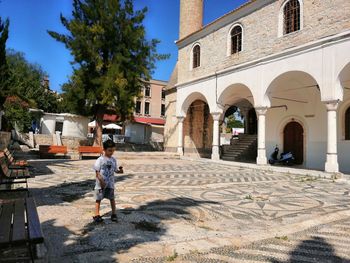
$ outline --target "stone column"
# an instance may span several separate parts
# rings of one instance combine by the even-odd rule
[[[266,120],[267,107],[260,107],[255,109],[258,116],[258,149],[257,164],[260,165],[266,165],[267,163],[266,150],[265,140]]]
[[[184,148],[183,131],[183,124],[185,117],[181,116],[176,118],[178,119],[178,144],[177,153],[182,156],[183,154],[184,156]]]
[[[220,122],[221,113],[212,113],[213,121],[214,119],[213,128],[213,137],[212,150],[212,154],[211,159],[214,160],[220,160]]]
[[[338,101],[328,101],[330,102],[325,102],[327,109],[327,157],[325,165],[325,171],[331,173],[335,173],[339,172],[338,158],[337,153],[337,110],[339,103]]]

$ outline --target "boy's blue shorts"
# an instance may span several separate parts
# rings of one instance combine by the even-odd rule
[[[114,190],[113,188],[106,188],[102,189],[95,189],[95,195],[96,201],[100,201],[104,199],[114,200],[115,199]]]

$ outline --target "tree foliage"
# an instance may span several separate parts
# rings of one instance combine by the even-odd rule
[[[8,96],[5,101],[4,106],[5,116],[7,124],[10,124],[10,126],[21,132],[26,131],[30,128],[31,124],[31,115],[29,111],[29,104],[24,101],[18,97],[16,96]]]
[[[155,62],[160,59],[166,59],[168,55],[160,55],[155,51],[159,41],[154,39],[148,41],[143,23],[147,10],[146,8],[135,12],[132,0],[73,0],[73,7],[72,18],[67,18],[61,15],[61,22],[70,33],[66,35],[51,31],[48,32],[54,39],[65,44],[74,58],[73,64],[74,72],[69,82],[62,87],[64,93],[63,97],[68,108],[74,113],[96,116],[97,128],[96,144],[101,144],[102,115],[108,109],[113,108],[123,120],[130,116],[134,108],[134,98],[139,96],[143,84],[142,79],[149,79],[152,71],[155,67]]]
[[[231,130],[233,129],[231,128],[244,128],[244,125],[242,121],[241,120],[237,120],[235,116],[236,115],[231,115],[227,117],[227,125],[226,127]]]
[[[12,50],[8,50],[7,58],[7,62],[10,74],[9,75],[9,80],[7,85],[10,95],[15,95],[28,102],[30,107],[42,109],[46,112],[58,112],[58,96],[50,90],[49,86],[44,81],[47,77],[47,75],[42,69],[39,65],[30,63],[26,60],[23,53],[17,52]]]

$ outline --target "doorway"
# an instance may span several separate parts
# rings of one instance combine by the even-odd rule
[[[303,164],[304,158],[304,130],[301,124],[297,122],[293,121],[287,124],[284,129],[284,152],[292,152],[295,158],[295,164],[299,164],[299,165]]]
[[[256,112],[254,108],[253,108],[249,110],[248,115],[247,133],[253,135],[257,134],[257,117]]]

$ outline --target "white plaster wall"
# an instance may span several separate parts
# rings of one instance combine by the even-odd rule
[[[283,151],[283,130],[288,123],[293,120],[300,123],[304,129],[304,162],[303,167],[311,169],[323,170],[326,159],[327,147],[327,115],[326,108],[322,102],[319,100],[312,105],[313,110],[307,109],[307,105],[295,103],[280,103],[288,106],[288,111],[283,108],[268,109],[266,117],[266,149],[268,158],[273,151],[277,143],[281,151]]]
[[[86,137],[88,132],[88,125],[89,121],[87,117],[80,116],[76,116],[66,115],[68,116],[64,116],[63,128],[62,132],[62,136],[81,137]]]
[[[54,115],[44,115],[41,120],[41,133],[44,134],[53,134],[55,131],[56,120],[56,116]]]

